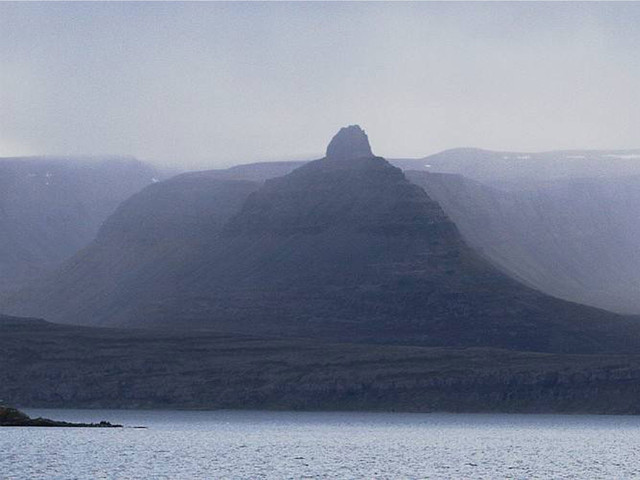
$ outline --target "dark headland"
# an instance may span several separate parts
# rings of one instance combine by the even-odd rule
[[[75,423],[63,421],[57,421],[40,417],[34,419],[23,412],[14,408],[0,405],[0,427],[79,427],[102,428],[119,428],[123,425],[112,424],[106,421],[102,421],[98,423]]]

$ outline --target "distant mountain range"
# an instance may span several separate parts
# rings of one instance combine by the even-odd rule
[[[0,292],[14,290],[53,270],[93,240],[101,224],[116,208],[124,200],[155,180],[158,175],[155,169],[132,158],[108,157],[23,157],[19,158],[0,158]]]
[[[448,150],[420,159],[394,159],[389,161],[404,170],[421,170],[434,172],[460,174],[470,179],[482,182],[488,185],[506,188],[513,187],[520,188],[534,182],[574,178],[596,178],[636,176],[640,175],[640,149],[630,150],[574,150],[531,153],[490,151],[474,148],[458,148]]]
[[[508,277],[467,246],[454,223],[420,186],[410,182],[399,169],[371,153],[365,133],[357,126],[342,129],[329,144],[326,158],[302,165],[288,174],[262,183],[233,179],[228,170],[187,174],[150,186],[123,203],[101,228],[95,241],[45,280],[19,292],[2,305],[5,312],[72,323],[214,330],[232,333],[314,338],[329,341],[464,347],[477,346],[551,352],[636,352],[640,344],[640,324],[638,320],[549,297]]]
[[[533,185],[560,180],[581,179],[588,178],[595,179],[618,178],[640,176],[640,149],[614,150],[566,150],[543,152],[526,152],[494,151],[475,148],[453,148],[421,158],[387,158],[388,162],[404,170],[457,174],[493,187],[497,187],[503,190],[524,189]],[[215,171],[227,177],[261,181],[287,174],[309,161],[283,161],[281,162],[265,162],[240,165]]]

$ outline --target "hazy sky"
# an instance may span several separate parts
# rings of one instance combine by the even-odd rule
[[[319,155],[339,126],[358,123],[366,129],[375,153],[386,156],[421,156],[451,147],[469,146],[510,150],[542,150],[572,148],[640,148],[640,3],[48,3],[4,3],[0,4],[0,156],[38,154],[130,154],[146,160],[195,168]]]

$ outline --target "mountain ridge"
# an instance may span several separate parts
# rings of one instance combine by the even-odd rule
[[[578,177],[618,177],[640,174],[640,149],[588,150],[584,149],[532,152],[496,151],[470,147],[449,149],[418,159],[396,159],[390,161],[404,170],[420,170],[440,173],[461,174],[470,179],[482,182],[490,186],[498,186],[502,188],[513,188],[512,182],[519,189],[529,181],[539,181]]]

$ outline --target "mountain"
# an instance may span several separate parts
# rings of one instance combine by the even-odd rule
[[[637,216],[640,211],[640,177],[562,179],[544,182],[530,182],[527,189],[503,191],[457,175],[409,171],[407,175],[410,180],[424,188],[430,196],[439,202],[458,227],[468,243],[504,271],[526,283],[553,295],[574,301],[624,313],[640,313],[640,299],[638,295],[640,280],[640,223]]]
[[[87,247],[79,252],[50,276],[14,296],[33,305],[25,308],[46,313],[45,317],[61,320],[70,319],[75,322],[93,324],[109,323],[110,317],[137,300],[135,295],[143,295],[147,287],[153,294],[160,285],[157,280],[172,282],[173,271],[179,269],[192,252],[205,248],[212,237],[216,235],[230,216],[237,211],[249,194],[259,188],[259,183],[240,180],[218,179],[218,171],[181,174],[166,181],[152,184],[126,200],[102,225],[95,240]],[[32,291],[37,292],[37,300],[24,293]],[[176,286],[170,282],[167,286],[171,291]]]
[[[326,158],[307,163],[287,175],[260,184],[214,179],[203,182],[201,191],[176,179],[153,185],[123,204],[102,228],[94,242],[39,286],[26,289],[3,304],[3,311],[73,323],[215,330],[245,334],[315,338],[319,340],[439,346],[478,346],[554,352],[630,352],[640,347],[640,328],[637,320],[556,299],[525,286],[497,270],[466,245],[454,224],[422,188],[408,181],[403,172],[365,148],[366,136],[358,126],[341,130],[332,141]],[[193,214],[187,225],[182,224],[185,212]],[[182,200],[174,202],[171,192]]]
[[[474,148],[459,148],[447,150],[421,159],[397,159],[391,161],[397,166],[405,170],[419,170],[442,173],[461,174],[470,179],[501,188],[518,188],[532,181],[545,181],[561,179],[594,177],[598,178],[611,177],[640,176],[640,149],[630,150],[577,150],[542,152],[533,153],[492,151]]]
[[[161,331],[84,327],[52,324],[41,320],[0,317],[0,398],[14,405],[55,408],[155,408],[330,410],[404,411],[581,413],[640,414],[637,398],[640,393],[640,358],[636,355],[562,355],[475,348],[457,349],[319,342],[315,340],[265,338],[254,335],[223,334],[210,331]]]
[[[0,291],[13,290],[53,270],[92,240],[101,224],[116,208],[121,201],[154,181],[156,174],[153,168],[132,158],[102,157],[25,157],[25,158],[0,158]]]

